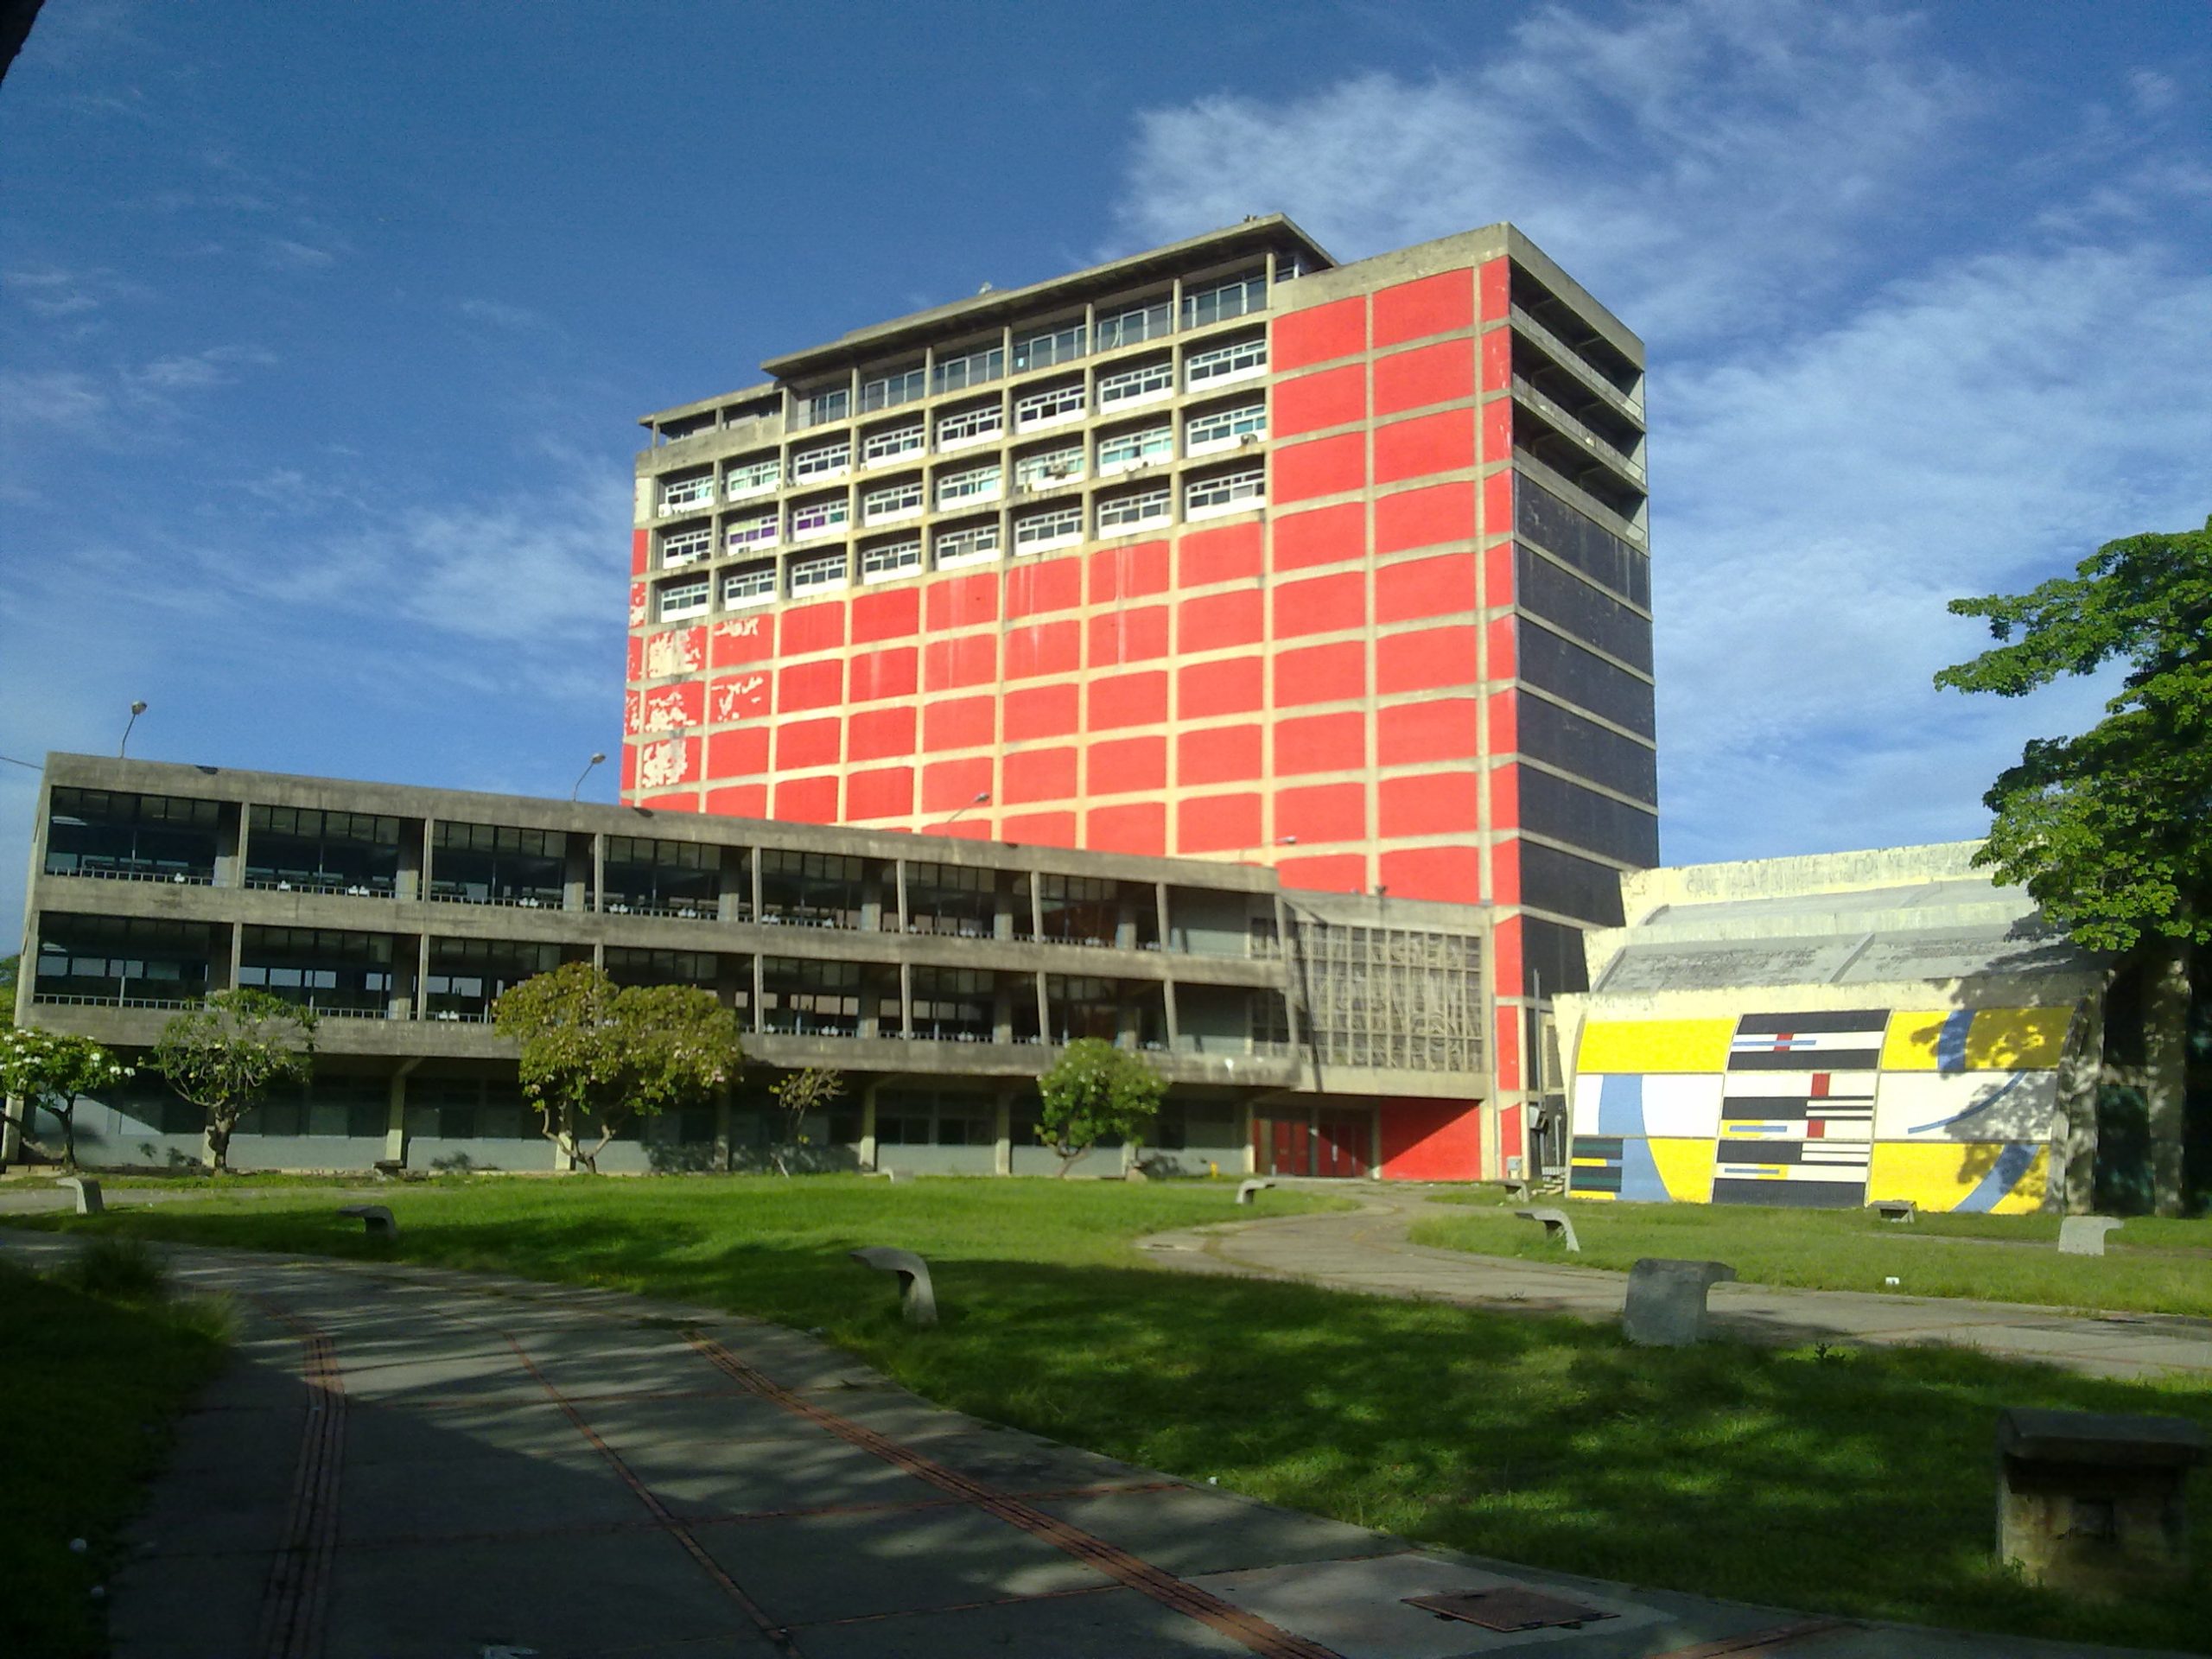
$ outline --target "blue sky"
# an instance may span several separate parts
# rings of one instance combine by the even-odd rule
[[[1664,855],[1672,862],[1975,835],[1980,792],[2028,735],[2085,723],[2095,687],[1985,705],[1929,690],[1929,674],[1982,643],[1946,597],[2031,584],[2120,533],[2196,525],[2212,506],[2212,37],[2200,3],[1948,4],[1921,12],[1810,4],[1004,4],[390,3],[363,7],[50,0],[0,100],[0,755],[112,751],[134,696],[149,701],[130,749],[150,758],[556,795],[619,734],[629,482],[639,414],[752,383],[761,358],[994,283],[1003,288],[1269,210],[1288,211],[1343,259],[1511,218],[1642,334],[1649,346]],[[0,918],[18,915],[35,772],[0,764]]]

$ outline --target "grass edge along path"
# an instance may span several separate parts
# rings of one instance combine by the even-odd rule
[[[99,1294],[72,1287],[66,1273],[45,1276],[0,1262],[0,1398],[9,1402],[4,1450],[0,1450],[0,1653],[76,1659],[107,1652],[105,1602],[93,1596],[122,1562],[122,1530],[138,1509],[170,1443],[174,1422],[225,1363],[226,1317],[219,1305],[165,1301],[154,1286],[133,1294]],[[87,1546],[80,1554],[69,1546],[81,1537]]]
[[[1164,1273],[1129,1246],[1141,1234],[1231,1217],[1228,1190],[1214,1185],[769,1179],[512,1184],[389,1195],[403,1233],[394,1246],[370,1242],[326,1199],[197,1204],[38,1220],[51,1231],[111,1230],[218,1244],[450,1266],[640,1292],[810,1328],[943,1405],[1281,1504],[1509,1561],[1788,1607],[1999,1632],[2212,1651],[2193,1592],[2091,1603],[2029,1588],[1992,1560],[1994,1418],[2005,1405],[2190,1415],[2212,1428],[2212,1398],[2201,1390],[2083,1377],[1953,1350],[1626,1349],[1613,1328],[1563,1318],[1402,1301],[1282,1283]],[[932,1331],[905,1327],[886,1281],[843,1257],[864,1243],[900,1244],[930,1258],[945,1319]],[[1261,1212],[1338,1206],[1302,1193],[1274,1193]],[[2192,1549],[2198,1583],[2212,1573],[2212,1529],[2198,1528]]]
[[[1581,1250],[1569,1259],[1536,1229],[1491,1198],[1455,1194],[1442,1198],[1414,1221],[1409,1237],[1418,1246],[1623,1271],[1643,1256],[1719,1260],[1731,1264],[1744,1282],[1809,1289],[1860,1291],[2047,1306],[2084,1311],[2147,1313],[2212,1319],[2212,1221],[2133,1220],[2109,1238],[2104,1257],[2063,1256],[2056,1251],[2058,1217],[1927,1215],[1904,1224],[1885,1222],[1870,1211],[1554,1200],[1572,1217]]]

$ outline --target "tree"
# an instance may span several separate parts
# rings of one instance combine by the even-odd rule
[[[2110,661],[2126,664],[2121,688],[2095,726],[2075,737],[2031,740],[1983,798],[1994,816],[1989,837],[1974,861],[2027,893],[2081,944],[2121,955],[2120,970],[2142,975],[2154,1202],[2160,1213],[2178,1213],[2183,1205],[2182,1135],[2190,948],[2212,944],[2212,518],[2201,531],[2136,535],[2105,543],[2069,577],[2052,578],[2025,594],[1953,600],[1952,613],[1986,619],[1999,646],[1936,675],[1937,686],[2019,697],[2065,675],[2088,675]]]
[[[28,1137],[35,1129],[37,1112],[42,1109],[60,1121],[63,1130],[63,1166],[76,1170],[73,1114],[78,1096],[96,1088],[117,1084],[134,1075],[134,1069],[122,1065],[105,1048],[86,1038],[30,1027],[0,1030],[0,1095],[19,1098],[22,1103],[18,1128]]]
[[[572,1162],[595,1173],[597,1156],[628,1122],[700,1100],[734,1080],[744,1061],[735,1016],[704,988],[675,985],[620,988],[589,963],[571,963],[510,988],[493,1005],[494,1028],[518,1044],[523,1090],[541,1116],[541,1132]],[[594,1124],[600,1134],[587,1150],[584,1137]]]
[[[227,1170],[227,1151],[239,1120],[280,1084],[305,1084],[312,1075],[315,1020],[313,1013],[265,990],[248,988],[211,993],[200,1007],[177,1014],[163,1027],[149,1059],[181,1096],[200,1108],[206,1116],[206,1143],[209,1165],[217,1174]]]
[[[834,1068],[810,1067],[779,1078],[770,1090],[784,1118],[784,1133],[772,1155],[779,1172],[788,1178],[791,1173],[785,1159],[785,1148],[804,1145],[803,1125],[807,1116],[825,1109],[844,1093],[843,1075]]]
[[[21,958],[19,954],[0,958],[0,1028],[11,1027],[15,1023],[15,1008],[18,988]]]
[[[1064,1178],[1073,1163],[1101,1139],[1117,1137],[1135,1143],[1153,1127],[1168,1086],[1143,1057],[1097,1038],[1084,1038],[1068,1044],[1058,1061],[1038,1080],[1042,1103],[1038,1128],[1039,1139],[1052,1147],[1061,1162],[1057,1173]]]

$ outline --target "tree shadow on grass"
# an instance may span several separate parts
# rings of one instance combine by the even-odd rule
[[[1107,1265],[1023,1261],[938,1230],[931,1206],[822,1204],[803,1228],[791,1211],[639,1202],[615,1207],[529,1201],[477,1219],[456,1207],[402,1210],[403,1236],[390,1246],[321,1226],[321,1211],[137,1213],[105,1221],[194,1242],[296,1251],[310,1226],[328,1255],[407,1259],[639,1291],[816,1330],[939,1403],[1176,1474],[1203,1478],[1288,1505],[1511,1561],[1782,1605],[2005,1631],[2212,1651],[2194,1595],[2183,1591],[2095,1604],[2028,1588],[1992,1562],[1994,1420],[2005,1406],[2184,1414],[2212,1427],[2212,1399],[1935,1349],[1836,1351],[1716,1344],[1685,1351],[1629,1350],[1609,1325]],[[863,1243],[902,1243],[931,1255],[944,1323],[924,1332],[900,1324],[888,1281],[846,1259]],[[2196,1580],[2212,1571],[2212,1529],[2198,1529]]]

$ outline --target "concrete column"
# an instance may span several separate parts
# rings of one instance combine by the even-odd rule
[[[717,912],[719,920],[728,922],[750,917],[753,900],[744,849],[726,846],[720,853]]]
[[[715,1162],[722,1173],[730,1173],[734,1166],[732,1141],[733,1110],[728,1087],[725,1087],[718,1095],[715,1106]]]
[[[912,983],[912,963],[903,960],[899,964],[900,1019],[899,1029],[904,1033],[914,1030]]]
[[[416,973],[417,942],[412,935],[397,935],[391,938],[391,982],[387,1000],[387,1017],[397,1020],[416,1017],[419,987]]]
[[[427,815],[421,823],[420,844],[416,850],[417,890],[412,896],[427,901],[435,878],[435,848],[436,820]],[[405,857],[407,849],[404,841],[401,871],[403,888],[407,868]],[[400,896],[404,898],[410,896],[403,891]]]
[[[227,935],[227,945],[219,944],[218,952],[211,962],[211,975],[219,977],[219,984],[211,986],[211,989],[231,989],[239,985],[239,972],[242,962],[244,925],[240,924],[218,924],[219,939]]]
[[[1011,1143],[1011,1111],[1014,1090],[1012,1086],[1001,1084],[995,1090],[995,1141],[994,1173],[1001,1176],[1012,1175]]]
[[[1003,870],[995,874],[994,885],[993,938],[1001,940],[1010,939],[1014,931],[1014,916],[1013,907],[1013,895],[1009,890],[1010,874]]]
[[[1051,1012],[1046,984],[1046,976],[1041,973],[1034,975],[1039,1024],[1038,1028],[1047,1046],[1054,1041],[1054,1034],[1051,1023]]]
[[[589,911],[598,891],[599,863],[597,837],[572,834],[566,836],[563,848],[563,907],[565,912]]]
[[[403,1061],[389,1083],[387,1120],[384,1159],[405,1166],[409,1154],[405,1121],[408,1091],[408,1078],[421,1063],[420,1058]]]
[[[992,1024],[994,1041],[1003,1046],[1013,1041],[1013,1014],[1014,999],[1008,986],[1003,977],[995,977],[993,992]]]
[[[858,1152],[859,1163],[865,1170],[877,1167],[877,1094],[880,1084],[872,1082],[863,1087],[861,1093],[861,1136]]]
[[[2058,1107],[2054,1163],[2044,1206],[2068,1214],[2091,1214],[2094,1203],[2094,1173],[2097,1152],[2099,1086],[2103,1067],[2105,995],[2101,988],[2087,996],[2075,1013],[2058,1074]]]
[[[401,820],[394,885],[394,902],[416,902],[424,899],[423,863],[428,825],[416,821]]]
[[[1241,1139],[1240,1163],[1243,1173],[1248,1177],[1256,1175],[1256,1154],[1254,1144],[1254,1110],[1251,1099],[1248,1096],[1239,1103],[1237,1112]]]
[[[219,887],[241,887],[244,884],[246,820],[251,810],[245,803],[226,803],[219,810],[213,884]]]
[[[910,923],[906,860],[895,860],[893,874],[896,931],[904,935]]]
[[[1172,1053],[1179,1050],[1180,1035],[1176,983],[1171,976],[1162,982],[1162,992],[1164,1015],[1164,1040],[1166,1050]]]
[[[764,977],[761,957],[756,953],[751,957],[753,1020],[751,1029],[756,1033],[764,1029]]]
[[[2185,1115],[2187,1052],[2186,1023],[2190,997],[2187,946],[2178,940],[2161,939],[2143,967],[2142,1006],[2145,1082],[2154,1213],[2163,1217],[2179,1217],[2184,1210],[2183,1131]]]
[[[418,938],[416,950],[416,1018],[428,1018],[427,999],[430,965],[431,936],[426,932]]]

